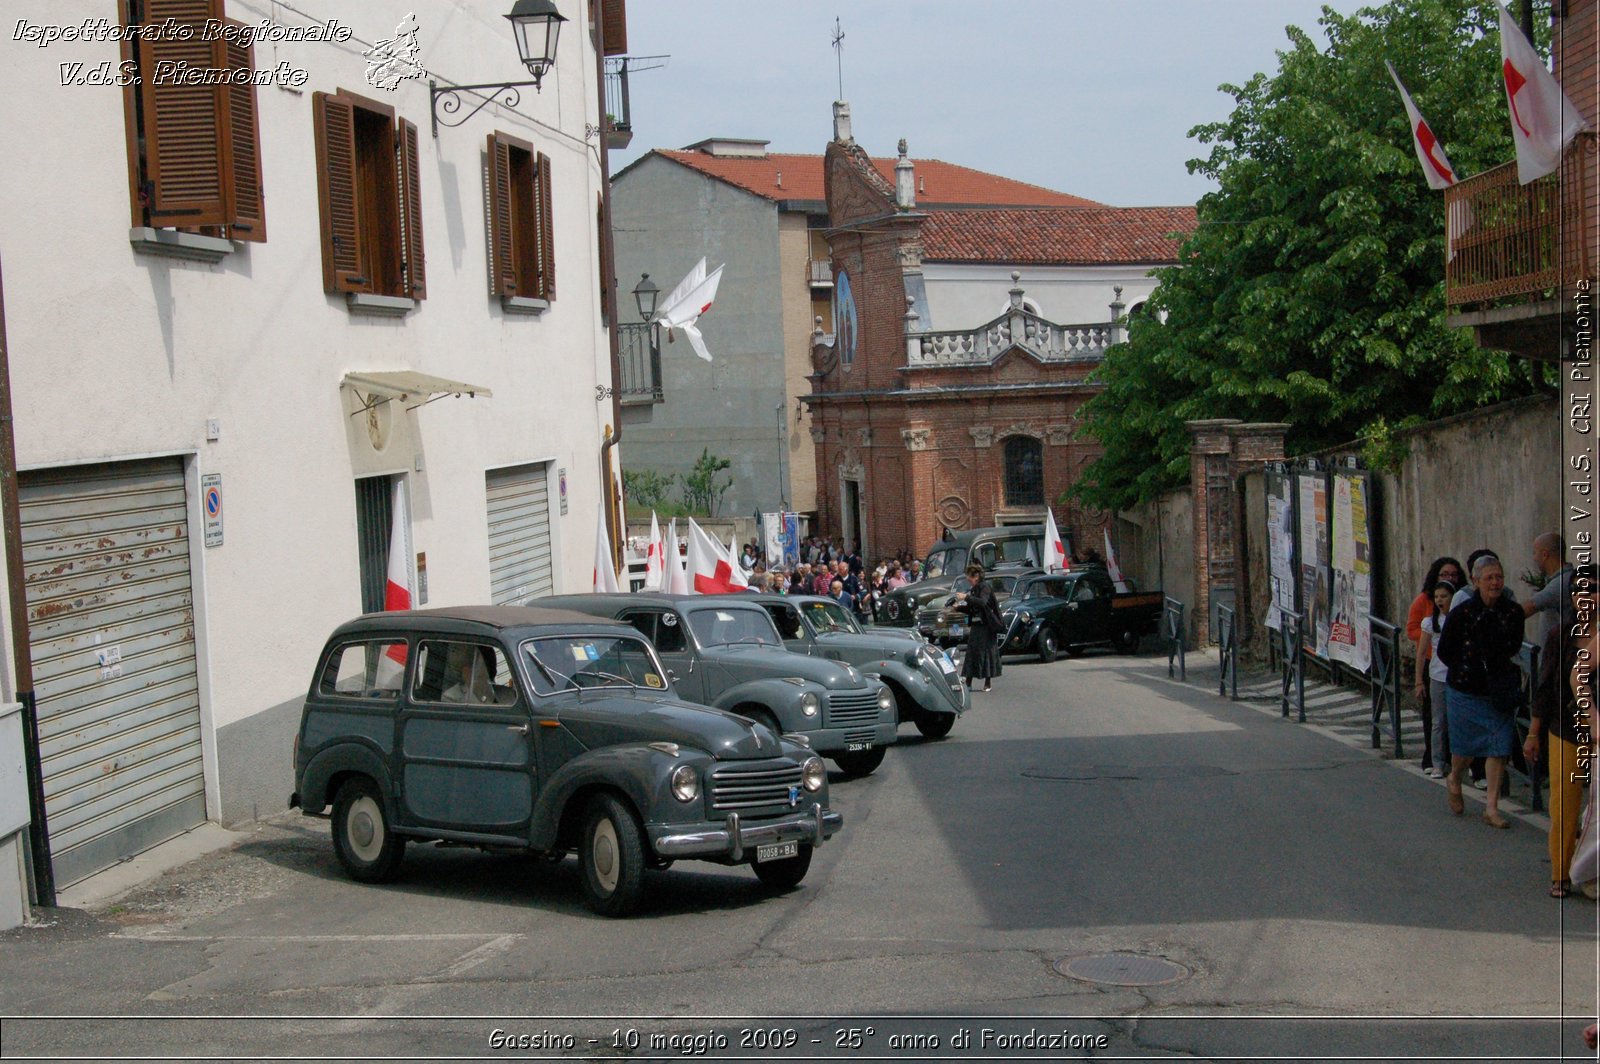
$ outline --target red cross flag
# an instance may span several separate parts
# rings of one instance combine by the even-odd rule
[[[595,559],[593,592],[598,593],[615,593],[619,591],[618,581],[610,544],[606,532],[605,505],[602,501],[597,526],[596,553]]]
[[[1067,567],[1067,557],[1063,540],[1058,530],[1052,511],[1047,507],[1044,540],[1044,554],[1042,565],[1048,573]]]
[[[646,554],[646,569],[644,589],[648,591],[662,591],[667,589],[667,572],[665,566],[665,543],[662,536],[656,513],[652,511],[651,531]]]
[[[1407,114],[1415,151],[1429,185],[1433,190],[1442,190],[1456,183],[1457,177],[1442,148],[1427,122],[1416,107],[1408,91],[1391,64],[1386,61],[1386,66],[1400,94]]]
[[[1510,115],[1520,183],[1527,184],[1556,170],[1568,144],[1587,124],[1507,10],[1502,5],[1499,9],[1503,77]]]
[[[723,594],[748,590],[748,583],[736,560],[730,556],[718,541],[694,522],[691,517],[689,521],[688,559],[688,576],[692,591],[701,594]]]
[[[395,478],[392,495],[392,515],[383,610],[387,611],[408,610],[412,608],[408,559],[409,547],[407,532],[407,503],[404,479]],[[390,646],[385,655],[396,664],[403,667],[407,659],[407,646],[402,642]]]

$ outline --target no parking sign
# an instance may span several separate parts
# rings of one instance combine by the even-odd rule
[[[223,506],[221,480],[220,474],[207,474],[202,477],[202,501],[204,513],[204,544],[207,548],[219,546],[223,543]]]

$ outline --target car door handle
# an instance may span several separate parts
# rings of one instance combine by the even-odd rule
[[[515,732],[524,735],[528,735],[531,727],[527,724],[511,725],[506,726],[508,731]]]

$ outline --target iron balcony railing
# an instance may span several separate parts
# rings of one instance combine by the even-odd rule
[[[660,367],[660,351],[650,324],[640,322],[619,324],[619,363],[620,375],[617,387],[623,404],[651,404],[663,401]]]
[[[605,106],[604,126],[605,146],[609,148],[621,149],[628,146],[633,136],[628,75],[630,56],[607,57],[605,64],[604,84]]]

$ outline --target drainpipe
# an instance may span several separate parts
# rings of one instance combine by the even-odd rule
[[[615,277],[606,278],[601,295],[607,326],[611,377],[612,423],[607,428],[599,456],[607,503],[606,510],[608,538],[612,549],[614,566],[620,570],[623,563],[622,543],[625,537],[623,501],[619,479],[615,472],[616,448],[622,437],[620,382],[620,339]],[[609,163],[609,150],[605,143],[604,128],[598,133],[605,225],[598,236],[603,252],[603,260],[615,267]],[[616,0],[601,0],[593,5],[595,64],[600,125],[604,127],[605,104],[604,69],[604,21],[601,4]]]
[[[23,744],[30,813],[30,859],[36,905],[52,908],[57,902],[51,861],[41,760],[36,693],[34,688],[20,521],[7,335],[4,307],[3,281],[0,281],[0,508],[2,512],[16,697],[22,707]]]

